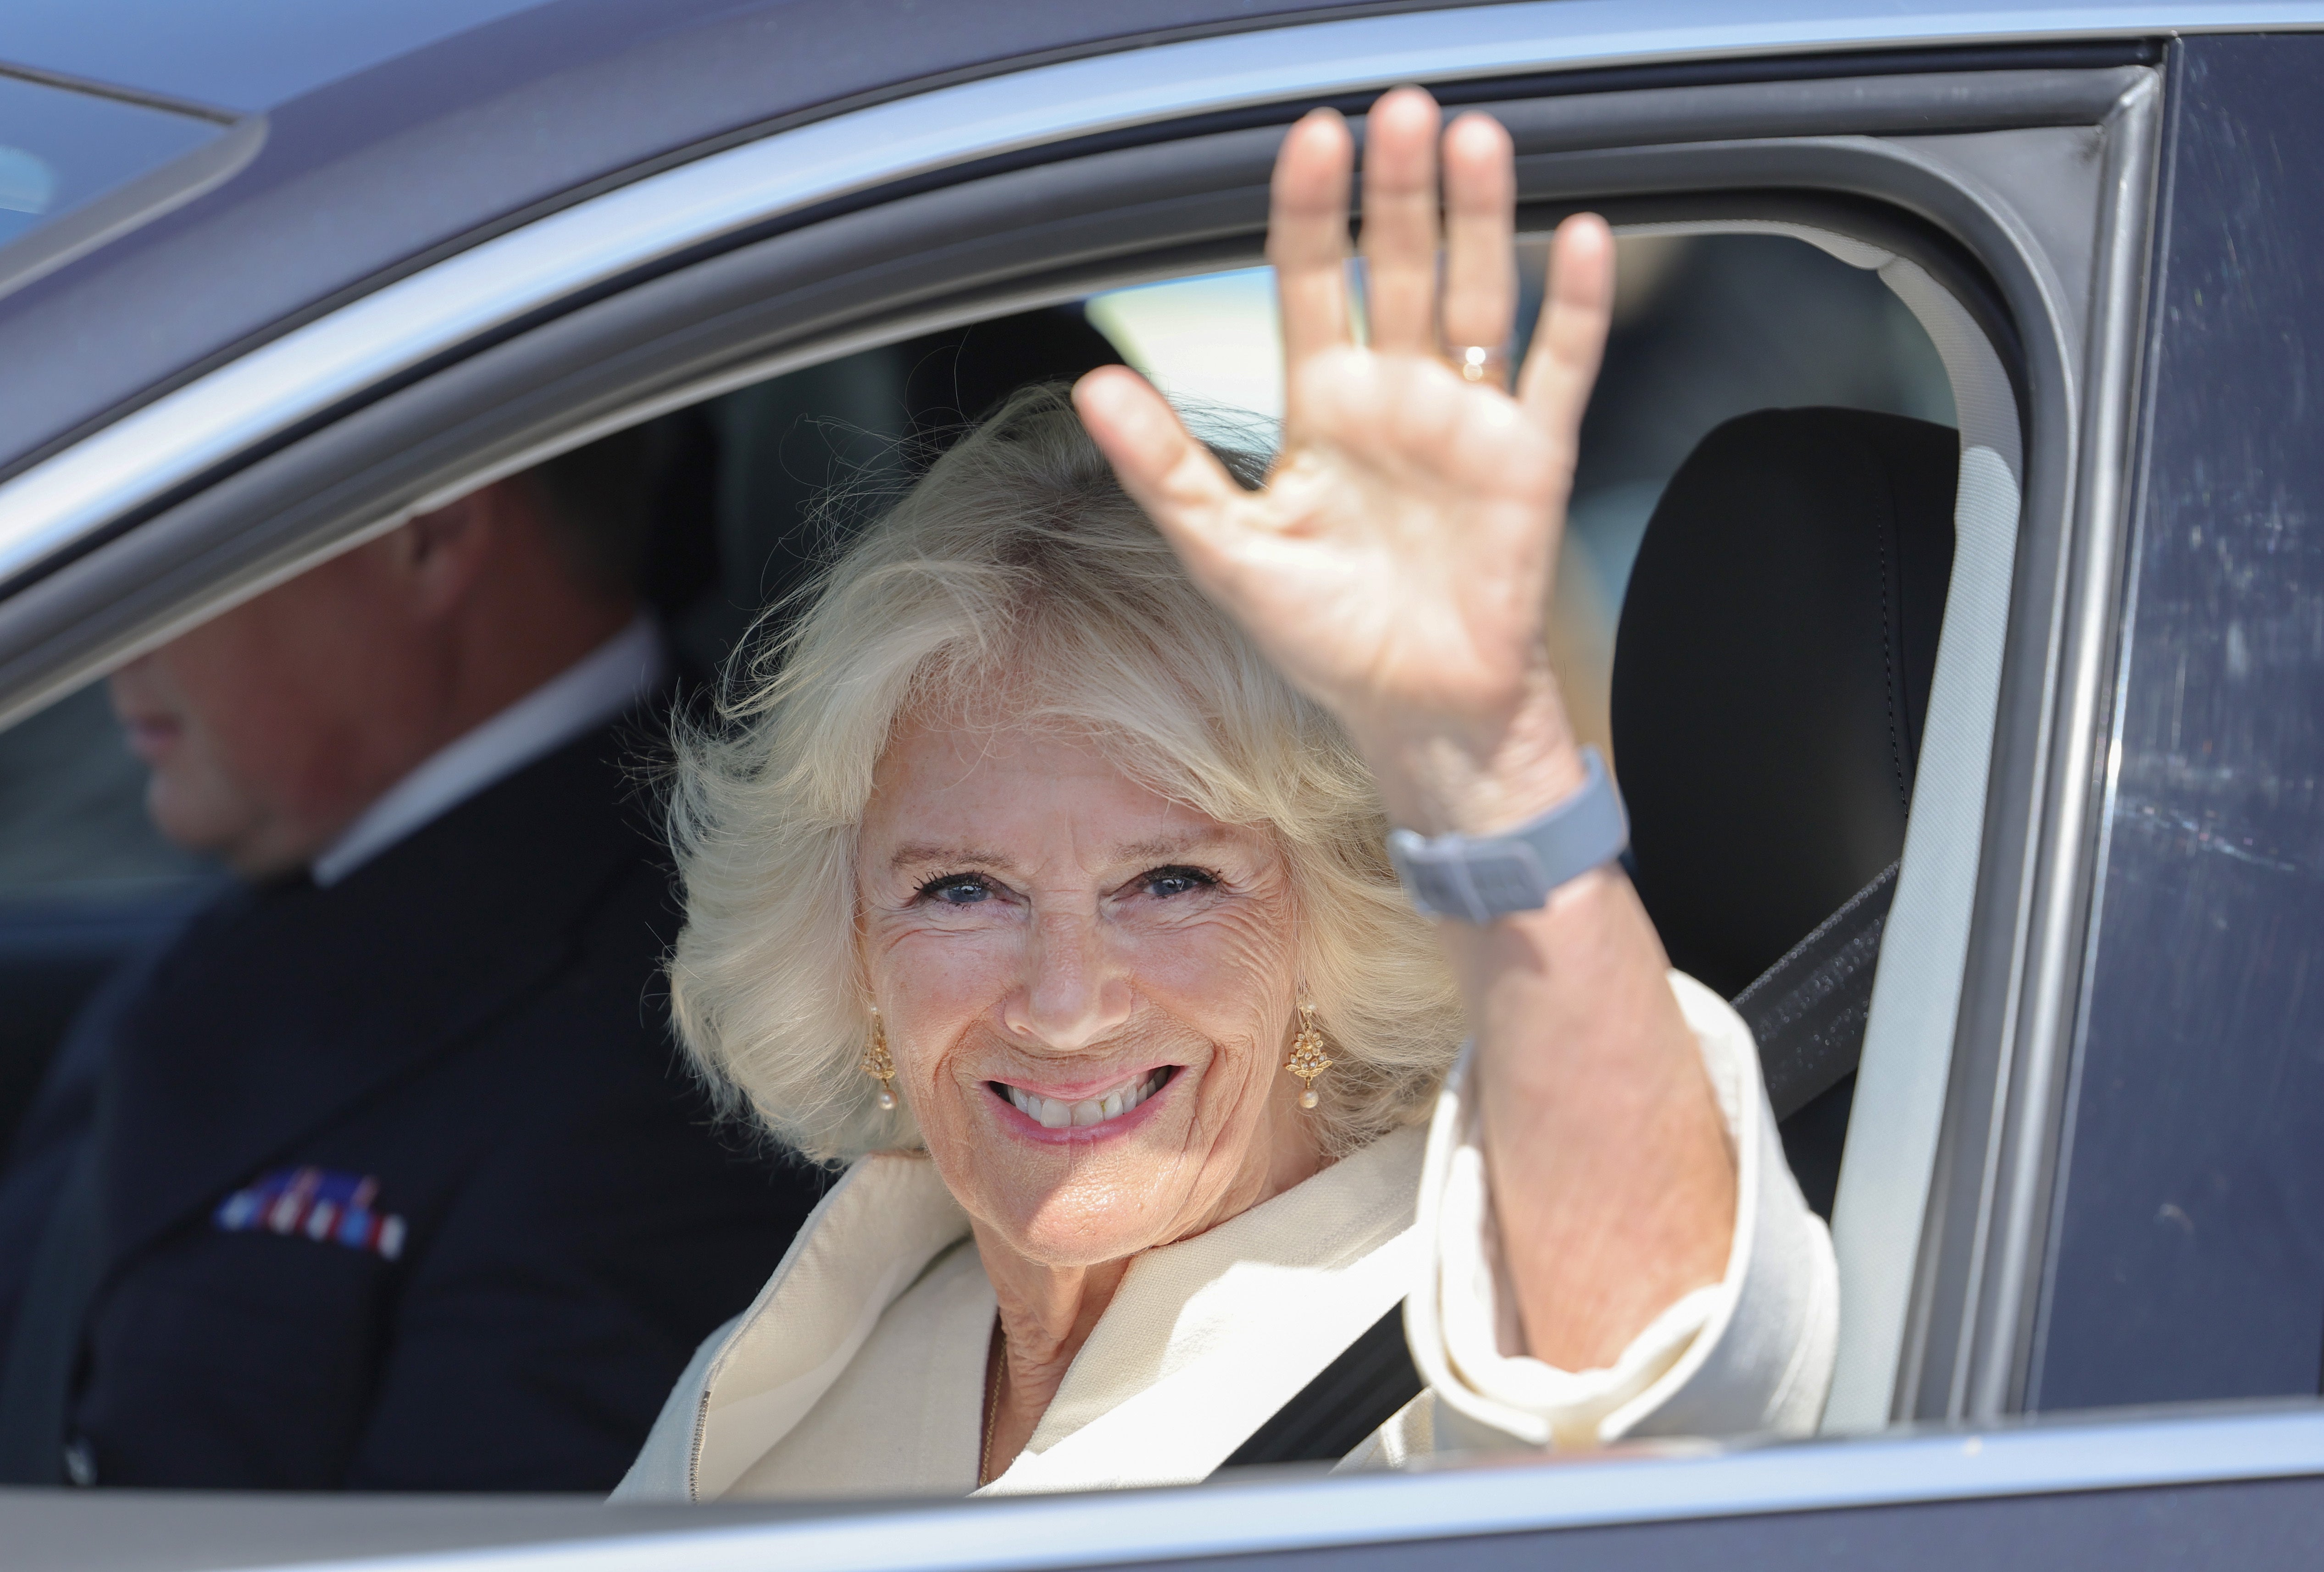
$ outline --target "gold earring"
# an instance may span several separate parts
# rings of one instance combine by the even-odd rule
[[[872,1034],[860,1063],[863,1071],[881,1083],[876,1100],[877,1106],[883,1112],[893,1111],[897,1106],[897,1099],[891,1086],[895,1071],[892,1059],[888,1048],[883,1023],[876,1007],[872,1010]]]
[[[1304,996],[1297,1004],[1301,1025],[1293,1042],[1291,1055],[1284,1069],[1305,1083],[1298,1102],[1303,1108],[1314,1109],[1321,1100],[1313,1082],[1334,1062],[1324,1052],[1324,1038],[1314,1021],[1314,1005]]]

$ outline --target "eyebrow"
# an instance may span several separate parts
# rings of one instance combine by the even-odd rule
[[[951,846],[930,843],[908,843],[897,850],[890,860],[890,869],[901,869],[908,866],[935,864],[1003,868],[1010,866],[1010,859],[996,852],[973,847]]]
[[[889,860],[890,869],[934,865],[1004,869],[1013,866],[1013,860],[999,852],[976,847],[917,842],[899,847]],[[1117,845],[1112,854],[1120,860],[1162,862],[1221,843],[1228,837],[1222,832],[1196,832],[1176,836],[1166,836]]]

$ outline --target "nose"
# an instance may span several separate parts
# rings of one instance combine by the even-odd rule
[[[1132,994],[1127,971],[1112,954],[1100,919],[1093,912],[1045,913],[1030,925],[1024,979],[1003,1002],[1003,1025],[1016,1038],[1056,1050],[1077,1050],[1101,1040],[1128,1020]]]

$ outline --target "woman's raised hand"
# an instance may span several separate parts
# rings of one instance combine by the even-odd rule
[[[1546,657],[1543,628],[1582,419],[1605,340],[1612,290],[1612,235],[1595,216],[1568,219],[1555,235],[1545,307],[1514,397],[1504,386],[1516,308],[1513,150],[1505,130],[1482,114],[1463,115],[1440,135],[1439,108],[1425,91],[1401,87],[1383,97],[1368,115],[1361,252],[1366,262],[1370,346],[1353,337],[1345,262],[1353,140],[1339,115],[1317,110],[1290,130],[1274,171],[1268,253],[1278,278],[1286,363],[1282,450],[1264,491],[1244,492],[1148,382],[1118,367],[1091,373],[1075,391],[1081,415],[1130,491],[1176,547],[1197,580],[1235,616],[1280,668],[1343,719],[1378,772],[1392,814],[1417,830],[1486,830],[1530,816],[1579,781],[1579,769]]]
[[[1084,422],[1194,575],[1283,670],[1342,718],[1376,775],[1393,821],[1425,832],[1498,831],[1533,817],[1579,785],[1582,770],[1546,655],[1544,623],[1582,418],[1609,326],[1613,245],[1602,220],[1578,216],[1558,230],[1543,314],[1514,397],[1502,388],[1495,357],[1510,335],[1515,308],[1513,152],[1504,130],[1482,115],[1463,115],[1442,136],[1444,262],[1439,278],[1439,112],[1426,94],[1407,87],[1379,100],[1368,118],[1363,230],[1371,343],[1354,344],[1343,265],[1352,142],[1337,115],[1314,113],[1293,128],[1277,161],[1269,244],[1281,293],[1286,367],[1284,446],[1264,492],[1244,492],[1145,382],[1118,368],[1091,373],[1075,391]],[[1545,907],[1481,925],[1439,924],[1477,1044],[1472,1087],[1499,1228],[1527,1351],[1567,1371],[1603,1367],[1680,1294],[1720,1278],[1731,1245],[1738,1169],[1700,1051],[1671,990],[1655,933],[1619,869],[1600,869],[1562,885]],[[1475,379],[1463,375],[1471,345],[1484,353]]]

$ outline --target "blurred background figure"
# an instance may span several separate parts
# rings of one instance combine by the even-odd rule
[[[199,626],[115,673],[110,702],[146,775],[144,806],[175,856],[145,860],[148,889],[200,857],[228,869],[79,1008],[19,1128],[0,1198],[0,1477],[14,1482],[226,1487],[606,1490],[620,1475],[694,1346],[749,1301],[816,1199],[817,1181],[725,1142],[673,1054],[656,975],[677,917],[651,810],[625,760],[652,741],[675,671],[650,600],[701,560],[678,540],[693,524],[665,480],[709,473],[699,422],[662,422],[595,445],[409,522]]]

